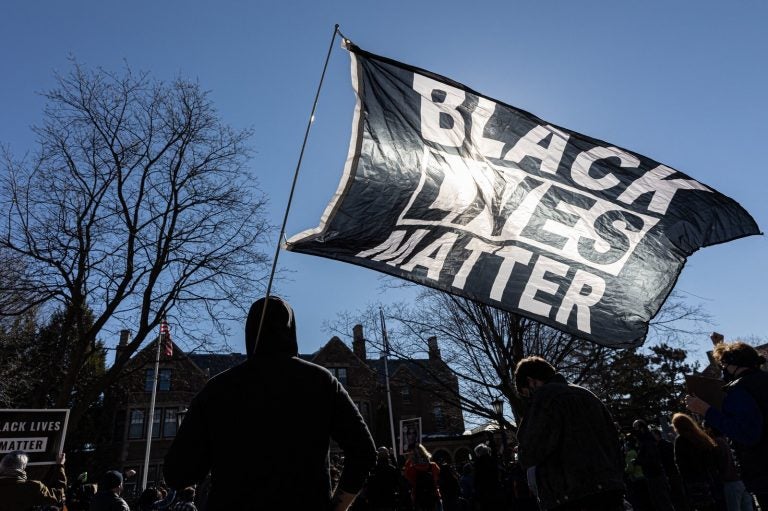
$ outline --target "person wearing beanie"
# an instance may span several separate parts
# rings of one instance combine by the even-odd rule
[[[375,446],[363,419],[341,383],[326,369],[299,358],[294,312],[288,304],[278,297],[271,296],[252,304],[245,326],[247,361],[212,378],[193,400],[164,461],[164,477],[167,484],[178,491],[202,482],[210,472],[211,487],[207,503],[207,510],[251,509],[347,509],[362,486],[375,461]],[[331,484],[329,454],[331,439],[344,451],[344,467],[334,494]]]
[[[62,504],[66,487],[66,478],[64,470],[65,456],[64,452],[58,455],[57,462],[48,473],[45,479],[48,484],[35,480],[28,479],[26,470],[29,459],[28,455],[23,451],[13,451],[4,455],[0,463],[0,511],[13,511]]]
[[[123,488],[123,476],[119,471],[111,470],[104,473],[98,481],[98,490],[91,500],[89,511],[131,511],[125,500],[120,495]]]
[[[733,443],[742,473],[742,478],[748,491],[754,495],[761,509],[768,509],[768,427],[768,373],[760,369],[766,360],[754,347],[742,342],[725,343],[718,342],[713,352],[713,359],[721,367],[726,395],[720,409],[695,396],[686,396],[686,405],[689,410],[703,417],[708,424],[724,433]]]

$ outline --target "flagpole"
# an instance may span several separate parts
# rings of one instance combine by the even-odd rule
[[[393,447],[393,457],[396,463],[397,461],[397,448],[395,438],[394,422],[393,419],[391,394],[388,369],[388,361],[389,345],[383,312],[380,307],[380,317],[384,347],[384,364],[385,380],[389,417],[392,447]]]
[[[148,476],[148,472],[151,444],[153,433],[154,418],[156,398],[158,384],[160,355],[162,340],[162,334],[158,337],[154,371],[154,376],[152,389],[147,431],[147,437],[145,453],[144,467],[142,479],[142,491],[146,488]],[[162,321],[166,321],[164,317]]]
[[[338,23],[334,28],[320,79],[309,118],[294,175],[284,216],[278,241],[276,248],[265,297],[256,337],[253,349],[255,350],[260,338],[268,301],[270,294],[278,260],[281,242],[284,237],[285,229],[301,165],[311,126],[314,121],[314,117],[320,93],[323,83],[336,35],[340,33]]]

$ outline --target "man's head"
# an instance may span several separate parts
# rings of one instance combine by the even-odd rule
[[[277,296],[271,296],[267,299],[263,298],[255,302],[251,307],[245,324],[245,335],[247,354],[249,358],[256,356],[272,356],[276,355],[291,356],[298,356],[298,349],[294,313],[289,304]],[[258,333],[262,312],[264,318],[260,336]],[[266,310],[264,309],[266,300]],[[259,340],[257,345],[257,335]]]
[[[4,472],[12,470],[25,470],[29,459],[27,455],[24,451],[13,451],[6,454],[0,461],[0,472]]]
[[[389,458],[389,450],[386,446],[382,446],[377,449],[377,458],[381,460],[388,460]]]
[[[713,358],[723,371],[723,375],[726,379],[730,379],[749,369],[757,369],[766,361],[765,357],[761,356],[754,347],[742,342],[737,341],[732,343],[726,343],[722,342],[716,345],[713,351]]]
[[[487,444],[483,443],[480,443],[482,444],[478,444],[474,449],[474,452],[477,458],[480,458],[490,456],[492,452],[490,448]]]
[[[556,374],[556,370],[551,364],[541,357],[535,356],[530,356],[519,361],[515,369],[515,385],[518,393],[524,397],[528,397],[535,389],[548,381]]]
[[[101,477],[98,484],[100,490],[105,491],[111,491],[118,493],[122,489],[123,479],[122,475],[119,471],[111,470],[104,473]]]

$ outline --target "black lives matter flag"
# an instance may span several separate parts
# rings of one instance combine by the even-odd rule
[[[350,43],[353,83],[357,96],[351,144],[343,178],[318,227],[290,238],[286,249],[357,264],[507,310],[612,348],[642,344],[650,322],[672,289],[688,255],[702,247],[760,233],[757,224],[738,203],[677,170],[630,151],[551,124],[528,113],[486,97],[450,79],[363,51]]]

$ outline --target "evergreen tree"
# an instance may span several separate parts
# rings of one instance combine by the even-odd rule
[[[617,422],[624,427],[629,427],[635,419],[643,419],[650,423],[657,423],[661,420],[666,420],[673,413],[684,409],[682,402],[685,392],[684,375],[692,373],[699,365],[686,362],[687,352],[682,348],[675,348],[663,342],[653,347],[614,351],[583,383],[596,393],[608,406]]]

